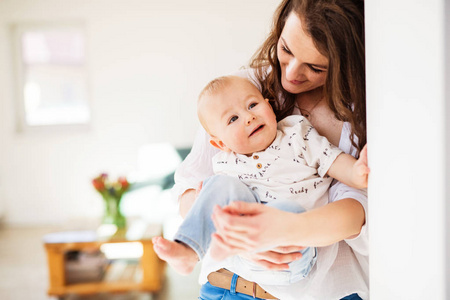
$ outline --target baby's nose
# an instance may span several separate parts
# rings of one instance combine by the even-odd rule
[[[252,114],[249,114],[248,118],[247,119],[247,123],[246,121],[247,125],[250,125],[251,122],[257,118]]]

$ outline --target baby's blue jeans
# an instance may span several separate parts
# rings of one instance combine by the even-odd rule
[[[185,244],[192,248],[197,254],[200,260],[204,257],[211,241],[211,235],[215,232],[215,228],[211,218],[214,206],[218,205],[222,207],[227,205],[234,201],[240,201],[252,203],[261,203],[257,194],[252,191],[249,187],[236,178],[224,175],[215,175],[204,181],[202,189],[193,205],[174,237],[174,240]],[[303,255],[301,259],[291,262],[288,270],[275,271],[267,270],[252,262],[242,259],[260,280],[255,280],[256,282],[263,283],[269,282],[274,285],[286,285],[300,280],[308,275],[316,260],[317,252],[316,248],[309,247],[300,251]],[[296,213],[301,213],[305,211],[301,206],[294,201],[280,200],[275,200],[266,204],[281,210]],[[286,228],[286,230],[295,230],[295,228]]]

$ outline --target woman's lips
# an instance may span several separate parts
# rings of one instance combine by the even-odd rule
[[[292,84],[297,85],[304,83],[306,81],[291,80],[293,81],[288,81]]]
[[[261,125],[257,127],[249,136],[249,137],[262,130],[264,126],[265,125]]]

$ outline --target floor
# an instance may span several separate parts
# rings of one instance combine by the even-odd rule
[[[46,264],[46,258],[41,239],[43,235],[50,232],[54,232],[55,228],[48,227],[28,228],[10,228],[0,227],[0,300],[48,300],[57,298],[47,296],[46,292],[48,285],[48,276]],[[64,300],[164,300],[197,299],[199,288],[197,281],[199,270],[199,265],[190,276],[182,276],[177,274],[168,266],[166,270],[166,279],[162,291],[156,295],[145,294],[136,292],[124,294],[104,294],[93,296],[86,296],[82,297],[74,295],[67,296]]]

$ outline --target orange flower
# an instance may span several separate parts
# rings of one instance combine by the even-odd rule
[[[110,181],[107,173],[103,173],[93,179],[92,183],[95,189],[104,197],[111,197],[115,198],[119,200],[126,191],[130,188],[130,184],[126,177],[122,176],[117,179],[117,181]]]
[[[127,179],[127,178],[122,176],[118,178],[118,182],[119,182],[121,186],[124,191],[128,189],[129,185],[130,185]]]
[[[92,180],[92,183],[94,187],[97,191],[102,192],[106,189],[105,184],[106,178],[107,180],[107,176],[106,174],[102,174]]]

